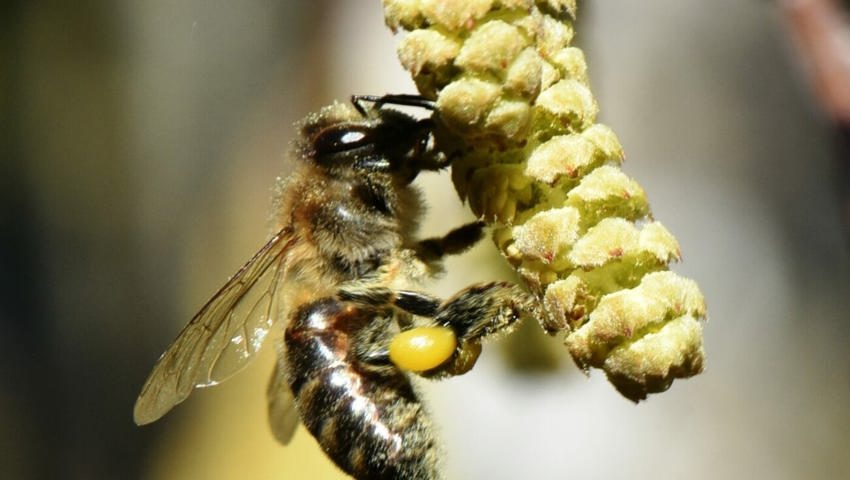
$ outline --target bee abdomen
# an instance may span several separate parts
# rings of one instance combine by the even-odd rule
[[[299,309],[289,323],[286,334],[288,377],[303,423],[339,467],[357,479],[438,479],[436,448],[430,422],[405,375],[395,369],[370,369],[355,358],[351,341],[355,332],[375,319],[372,312],[358,309],[334,299],[323,299]]]

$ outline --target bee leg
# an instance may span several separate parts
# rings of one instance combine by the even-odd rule
[[[362,116],[366,116],[368,110],[364,103],[373,103],[376,109],[386,105],[396,105],[417,107],[432,111],[436,109],[436,105],[435,101],[427,99],[421,95],[401,94],[388,94],[384,95],[351,95],[351,102]]]
[[[342,300],[375,307],[391,306],[401,311],[394,316],[402,330],[416,327],[410,322],[406,324],[401,319],[409,318],[410,314],[431,318],[430,325],[444,327],[451,330],[456,340],[454,352],[436,367],[423,371],[416,371],[419,375],[429,378],[437,378],[462,374],[473,367],[481,351],[481,340],[495,335],[509,332],[523,315],[542,318],[536,299],[517,285],[506,282],[497,282],[471,285],[444,301],[425,293],[405,290],[396,291],[383,287],[358,287],[354,285],[342,287],[336,296]],[[368,364],[387,364],[389,352],[383,347],[375,347],[361,356]],[[386,342],[372,341],[370,345],[389,345],[389,338]]]
[[[393,365],[389,356],[389,351],[387,347],[391,336],[389,326],[395,316],[389,309],[385,314],[378,314],[374,317],[373,321],[366,325],[355,334],[352,344],[354,346],[353,351],[355,356],[364,368],[381,370],[385,368],[391,368]]]
[[[432,324],[444,326],[452,329],[460,342],[478,341],[491,335],[504,331],[515,323],[522,313],[537,314],[537,304],[534,298],[517,285],[509,282],[494,282],[472,285],[462,290],[446,301],[434,296],[423,292],[404,290],[394,290],[385,287],[363,286],[356,283],[341,286],[337,293],[337,299],[375,307],[392,306],[407,313],[423,317],[433,318]]]
[[[418,257],[424,261],[428,262],[438,260],[447,255],[459,254],[467,250],[477,243],[483,236],[484,223],[480,221],[476,221],[462,226],[452,230],[442,237],[429,238],[418,242],[415,249]]]
[[[404,290],[393,290],[389,288],[370,285],[363,285],[354,282],[341,286],[337,292],[337,298],[344,301],[353,302],[374,307],[392,306],[414,315],[431,318],[435,316],[442,302],[439,298],[421,292]]]
[[[441,304],[433,318],[434,323],[451,328],[455,333],[459,341],[476,341],[507,330],[515,324],[523,313],[532,313],[536,308],[536,302],[534,298],[517,285],[509,282],[492,282],[472,285],[462,290]]]
[[[540,313],[536,299],[517,285],[506,282],[496,282],[469,286],[441,304],[433,318],[435,324],[450,328],[457,336],[457,346],[454,354],[446,362],[435,368],[419,374],[426,377],[442,377],[462,374],[472,368],[480,353],[482,340],[497,334],[509,332],[517,323],[523,315],[539,317]]]

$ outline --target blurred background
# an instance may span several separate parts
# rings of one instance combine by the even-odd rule
[[[414,86],[395,59],[395,39],[383,25],[379,1],[343,2],[100,0],[79,3],[6,1],[0,7],[0,473],[3,479],[227,479],[342,478],[303,429],[287,449],[276,445],[267,426],[264,393],[273,349],[240,375],[217,388],[200,391],[158,423],[139,429],[132,422],[132,404],[155,360],[195,311],[266,240],[271,188],[276,176],[287,174],[286,155],[294,121],[325,104],[358,93],[414,92]],[[488,348],[476,369],[461,378],[421,385],[445,445],[445,464],[450,479],[845,478],[850,474],[850,275],[846,205],[849,153],[840,149],[842,121],[846,142],[850,113],[825,96],[799,23],[775,1],[607,0],[583,3],[578,42],[585,50],[603,121],[615,129],[628,154],[625,170],[647,190],[655,215],[678,238],[686,258],[675,270],[698,281],[708,299],[710,319],[705,328],[707,372],[637,406],[622,398],[597,371],[587,378],[570,363],[554,339],[539,338],[534,325]],[[447,296],[470,282],[511,277],[492,246],[485,242],[467,255],[448,261],[447,275],[431,291]],[[449,176],[432,174],[421,178],[433,213],[423,224],[423,235],[436,235],[471,218],[450,188]]]

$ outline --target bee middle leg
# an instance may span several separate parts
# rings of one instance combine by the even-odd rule
[[[368,284],[361,284],[357,282],[342,285],[337,292],[337,297],[341,300],[376,307],[392,306],[414,315],[431,318],[436,315],[442,302],[439,298],[422,292],[406,290],[395,290],[385,287]]]
[[[402,290],[395,290],[377,285],[373,281],[349,281],[338,289],[337,297],[341,300],[353,302],[376,307],[385,306],[393,306],[417,316],[428,317],[434,317],[443,300],[422,292]],[[425,239],[418,242],[414,248],[417,257],[421,260],[427,262],[438,261],[447,255],[458,254],[468,250],[483,237],[484,222],[475,221],[454,229],[443,236]]]

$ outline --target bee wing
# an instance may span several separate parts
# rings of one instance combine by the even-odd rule
[[[288,444],[292,438],[300,420],[295,404],[295,400],[289,385],[286,380],[283,366],[279,361],[276,365],[268,386],[267,392],[268,414],[270,426],[277,441],[284,445]]]
[[[264,245],[202,308],[182,331],[157,362],[142,389],[134,407],[134,421],[140,425],[150,423],[163,416],[173,407],[186,399],[194,388],[215,385],[242,369],[255,357],[272,325],[280,314],[278,287],[284,272],[286,252],[297,240],[289,229],[283,229]]]

